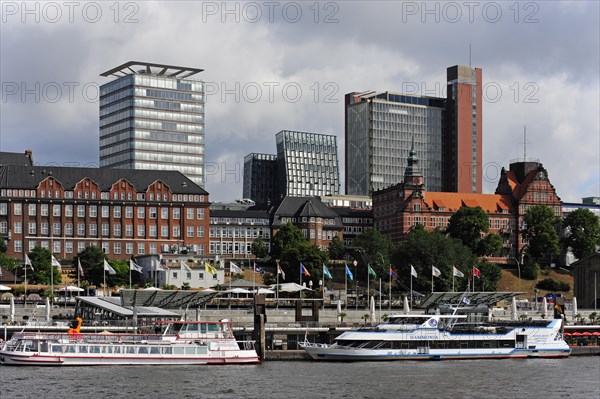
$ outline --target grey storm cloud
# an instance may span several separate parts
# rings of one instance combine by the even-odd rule
[[[2,84],[0,151],[20,151],[31,147],[36,163],[93,165],[98,163],[98,85],[108,81],[98,74],[130,60],[189,66],[206,69],[196,77],[207,82],[206,138],[207,187],[212,200],[227,201],[240,197],[244,155],[251,152],[275,153],[275,132],[286,129],[338,135],[340,170],[344,171],[344,122],[343,95],[351,91],[374,90],[406,91],[416,94],[445,96],[445,67],[469,63],[469,46],[473,65],[483,68],[484,85],[483,130],[485,192],[494,191],[498,169],[523,154],[523,125],[527,125],[528,156],[539,158],[549,170],[550,177],[563,201],[578,201],[580,197],[600,194],[599,51],[599,3],[594,1],[554,2],[370,2],[362,1],[340,2],[140,2],[77,2],[73,15],[58,1],[61,19],[47,2],[30,2],[28,15],[22,8],[22,2],[3,2],[0,41],[0,80]]]

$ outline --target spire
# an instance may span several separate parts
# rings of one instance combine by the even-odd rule
[[[414,147],[414,134],[412,138],[411,148],[409,154],[408,161],[408,165],[405,171],[404,178],[405,176],[405,182],[407,182],[407,178],[414,177],[421,177],[422,175],[419,169],[418,163],[419,159],[416,154]]]

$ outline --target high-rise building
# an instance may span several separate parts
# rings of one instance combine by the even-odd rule
[[[389,92],[379,93],[348,93],[345,98],[346,104],[345,152],[346,156],[346,194],[355,195],[371,195],[372,192],[386,188],[402,181],[413,139],[416,153],[422,161],[428,189],[442,191],[442,150],[443,116],[445,109],[445,99],[418,96]]]
[[[337,151],[337,138],[333,135],[329,135],[283,130],[276,135],[278,179],[280,196],[319,196],[339,194],[339,171]]]
[[[444,191],[471,193],[481,193],[482,189],[482,69],[468,66],[457,65],[447,68],[447,96],[445,125],[444,149],[443,153],[444,159]]]
[[[244,163],[243,198],[252,200],[258,205],[265,205],[271,202],[275,202],[278,198],[277,171],[277,156],[273,154],[268,154],[252,153],[245,156]]]
[[[414,150],[421,161],[423,175],[427,191],[480,192],[482,170],[481,69],[462,66],[454,66],[447,69],[448,87],[447,98],[411,95],[392,92],[355,92],[345,95],[345,117],[346,195],[370,195],[375,191],[389,187],[402,181],[414,137]]]
[[[123,169],[163,170],[180,171],[197,184],[204,188],[204,82],[188,78],[204,70],[193,68],[131,61],[100,74],[100,76],[117,78],[100,87],[100,166]]]

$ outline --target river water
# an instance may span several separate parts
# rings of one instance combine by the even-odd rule
[[[573,357],[566,359],[465,360],[460,361],[424,362],[404,361],[388,362],[328,363],[305,361],[270,361],[260,365],[236,366],[124,366],[49,368],[0,366],[0,399],[107,398],[262,398],[268,399],[317,398],[478,398],[509,398],[548,399],[555,398],[600,399],[600,357],[591,357]]]

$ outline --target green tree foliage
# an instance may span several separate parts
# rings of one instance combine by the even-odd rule
[[[536,287],[548,291],[570,291],[570,284],[567,282],[563,282],[559,281],[549,278],[545,278],[537,283]]]
[[[0,236],[0,254],[5,254],[7,250],[7,245],[3,238],[3,237]]]
[[[90,283],[99,287],[103,284],[104,278],[104,267],[103,262],[105,258],[104,252],[98,246],[89,246],[78,254],[84,272],[83,279]],[[128,261],[120,261],[114,260],[108,261],[116,272],[113,276],[106,271],[106,282],[108,286],[128,286],[129,282],[129,265]],[[132,282],[134,278],[134,274],[138,275],[140,273],[132,272]],[[77,258],[74,258],[74,264],[77,265]]]
[[[336,234],[331,241],[328,247],[328,254],[330,259],[335,259],[337,260],[345,258],[346,252],[345,246],[343,242]]]
[[[265,243],[262,237],[257,237],[252,244],[251,251],[257,258],[264,258],[268,255],[268,251]]]
[[[539,264],[535,263],[526,263],[521,266],[521,277],[525,279],[532,280],[536,280],[538,277],[540,273],[540,268]]]
[[[560,253],[559,240],[556,228],[559,222],[558,218],[554,214],[551,208],[544,205],[535,205],[528,209],[523,218],[526,226],[523,232],[524,237],[529,241],[529,249],[528,254],[531,258],[537,260],[543,256],[554,255]]]
[[[0,253],[0,266],[14,274],[18,272],[17,268],[21,268],[22,266],[22,262],[10,257],[3,253]]]
[[[482,256],[491,256],[502,253],[503,238],[500,235],[491,233],[486,235],[483,239],[480,240],[478,246],[477,255]]]
[[[373,228],[368,228],[360,235],[354,238],[352,245],[354,249],[353,256],[359,263],[359,267],[357,271],[358,274],[357,279],[366,279],[367,273],[367,264],[370,264],[375,272],[379,276],[388,276],[390,261],[392,247],[390,241],[377,230]]]
[[[456,291],[465,290],[467,283],[467,273],[475,263],[476,258],[468,247],[464,246],[460,240],[447,236],[439,231],[427,232],[422,226],[410,232],[407,237],[393,252],[392,259],[398,279],[407,287],[410,283],[410,264],[415,267],[418,277],[413,279],[413,290],[427,292],[431,291],[432,265],[441,271],[441,276],[434,278],[435,291],[452,291],[453,266],[464,272],[465,278],[454,277]]]
[[[58,268],[51,266],[51,254],[48,249],[40,247],[35,247],[28,255],[29,259],[31,260],[33,271],[30,268],[27,272],[28,281],[29,283],[50,285],[52,281],[55,284],[61,283],[61,274]]]
[[[300,229],[288,222],[288,224],[282,227],[275,235],[272,240],[272,256],[276,259],[280,259],[280,264],[286,275],[286,281],[299,281],[300,277],[299,272],[301,263],[305,266],[311,275],[311,277],[303,277],[303,283],[311,279],[316,283],[322,276],[322,264],[327,264],[328,260],[327,253],[315,245],[308,242]]]
[[[565,218],[563,222],[563,227],[565,230],[565,236],[562,241],[565,250],[570,247],[576,258],[581,259],[596,252],[596,248],[600,245],[600,221],[589,209],[578,209],[569,213]]]
[[[480,256],[484,254],[480,252],[487,250],[486,246],[479,243],[482,242],[481,233],[487,233],[489,229],[489,224],[488,217],[481,207],[469,207],[463,206],[450,218],[447,233],[452,237],[460,240],[462,244],[470,248],[472,252]]]
[[[476,277],[476,283],[475,290],[479,289],[480,287],[487,292],[492,291],[496,291],[498,283],[502,277],[502,268],[496,264],[488,262],[487,260],[480,260],[477,266],[481,273],[481,283],[478,282]]]

